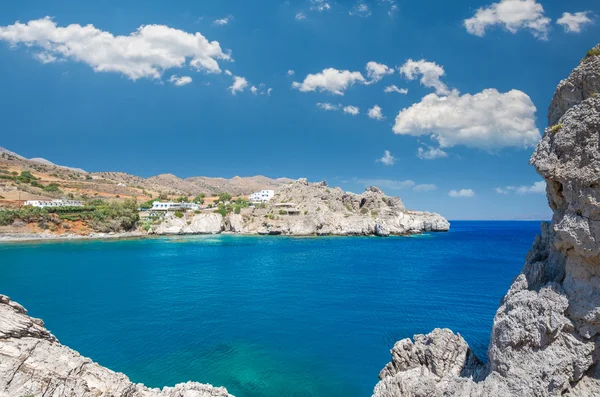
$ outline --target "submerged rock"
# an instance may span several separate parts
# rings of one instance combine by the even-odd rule
[[[72,396],[81,397],[89,396],[108,397],[231,397],[225,388],[194,382],[189,382],[159,389],[133,383],[123,374],[112,371],[95,363],[90,359],[82,356],[77,352],[63,345],[45,328],[42,321],[28,316],[24,308],[4,295],[0,295],[0,396],[5,397],[33,396],[56,397]]]
[[[374,397],[491,396],[600,396],[600,249],[600,95],[600,56],[591,56],[584,59],[569,78],[560,83],[549,110],[550,125],[530,161],[546,180],[548,202],[554,213],[551,225],[545,222],[527,257],[524,268],[512,283],[495,316],[488,353],[489,362],[484,364],[474,357],[464,339],[448,330],[435,330],[427,335],[416,335],[413,342],[408,339],[398,342],[391,351],[393,360],[380,372],[380,381],[374,389]]]

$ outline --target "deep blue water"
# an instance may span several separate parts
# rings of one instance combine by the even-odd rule
[[[0,292],[23,304],[33,316],[41,317],[59,340],[105,366],[126,373],[134,381],[157,387],[190,380],[222,385],[238,397],[300,396],[357,397],[370,396],[381,368],[389,361],[389,350],[397,340],[440,327],[448,327],[461,333],[480,356],[485,356],[495,309],[519,270],[539,228],[539,222],[458,222],[453,222],[451,232],[410,237],[326,237],[312,238],[213,236],[167,238],[140,240],[0,244]]]

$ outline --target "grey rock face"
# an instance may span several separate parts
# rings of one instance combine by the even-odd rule
[[[56,338],[45,328],[42,321],[28,316],[22,306],[0,294],[0,397],[34,396],[57,397],[69,396],[84,397],[92,396],[105,397],[231,397],[224,388],[193,382],[183,383],[162,389],[148,388],[141,384],[134,384],[123,374],[114,372],[97,364],[73,350],[60,344]]]
[[[415,396],[600,396],[600,233],[600,96],[594,95],[600,87],[600,56],[585,58],[569,78],[560,83],[549,110],[550,126],[534,152],[531,162],[546,180],[548,202],[554,213],[551,225],[545,222],[526,259],[525,267],[512,283],[495,316],[488,353],[489,362],[484,364],[475,358],[462,338],[448,330],[435,330],[427,335],[416,335],[413,343],[408,339],[398,342],[392,350],[392,360],[381,373],[373,395],[378,397]]]
[[[187,215],[181,218],[176,217],[172,214],[167,215],[161,223],[150,230],[151,234],[163,235],[186,234],[219,234],[224,228],[224,222],[223,217],[219,214],[212,213],[208,214],[197,214],[190,216]]]
[[[596,56],[592,56],[586,58],[576,67],[568,78],[560,82],[557,88],[553,99],[549,108],[548,125],[552,126],[556,125],[567,110],[594,95],[600,92],[600,57]],[[600,49],[600,44],[594,48]]]
[[[361,194],[345,192],[338,187],[332,188],[323,182],[310,183],[303,179],[279,187],[268,208],[251,210],[242,214],[244,218],[244,232],[252,234],[277,234],[302,236],[311,235],[376,235],[380,236],[413,234],[428,231],[448,231],[450,226],[449,222],[439,214],[406,210],[399,198],[386,196],[378,187],[369,187]],[[286,212],[291,209],[292,215]]]

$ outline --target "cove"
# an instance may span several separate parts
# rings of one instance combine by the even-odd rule
[[[379,371],[389,360],[389,350],[395,341],[439,327],[447,327],[461,333],[480,356],[484,359],[494,314],[514,275],[519,272],[540,222],[455,222],[449,232],[406,237],[329,237],[299,238],[216,235],[120,241],[75,241],[0,244],[0,290],[28,308],[32,316],[41,317],[60,341],[103,365],[126,374],[134,381],[157,387],[192,380],[225,386],[235,396],[370,396]]]

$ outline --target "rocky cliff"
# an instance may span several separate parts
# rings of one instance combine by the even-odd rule
[[[281,186],[276,190],[276,194],[265,207],[259,206],[242,210],[242,214],[230,214],[223,219],[219,214],[208,214],[188,215],[184,218],[176,218],[169,214],[162,223],[152,228],[151,233],[160,234],[212,234],[224,231],[247,234],[304,236],[313,235],[377,235],[381,236],[414,234],[429,231],[448,231],[450,226],[449,222],[439,214],[406,210],[399,198],[386,196],[378,187],[369,187],[361,194],[345,192],[339,188],[330,188],[325,182],[309,183],[304,178]]]
[[[393,360],[381,371],[374,393],[375,397],[425,396],[600,396],[600,116],[600,60],[600,45],[583,60],[570,77],[559,84],[549,109],[550,125],[530,161],[546,180],[548,202],[554,213],[551,224],[545,223],[527,256],[523,270],[515,279],[501,303],[494,320],[487,363],[480,362],[463,338],[447,329],[436,329],[432,333],[398,341],[391,351]]]
[[[162,389],[148,388],[141,384],[134,384],[123,374],[115,372],[101,366],[60,343],[44,326],[42,320],[29,317],[24,308],[4,295],[0,295],[0,397],[42,396],[47,397],[177,397],[230,397],[225,388],[192,382],[183,383]]]

